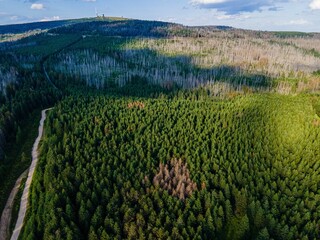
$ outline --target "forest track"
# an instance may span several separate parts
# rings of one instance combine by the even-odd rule
[[[28,176],[24,189],[23,194],[21,200],[19,212],[18,217],[13,233],[10,240],[14,240],[18,239],[21,230],[23,226],[25,216],[27,208],[30,187],[33,177],[37,165],[38,159],[38,148],[43,132],[44,122],[46,118],[46,111],[50,110],[51,108],[43,110],[42,111],[42,116],[40,121],[38,137],[36,139],[32,149],[32,161],[31,165],[29,169]]]
[[[1,216],[0,227],[0,240],[5,240],[9,239],[10,235],[9,231],[13,206],[15,197],[18,191],[21,184],[22,179],[28,174],[27,180],[24,189],[23,194],[21,199],[19,212],[17,220],[11,239],[18,239],[21,230],[23,226],[25,216],[27,208],[30,187],[34,173],[38,160],[38,146],[42,136],[43,130],[44,122],[46,118],[46,112],[52,108],[47,108],[49,109],[42,110],[42,117],[40,121],[38,137],[36,139],[32,149],[32,162],[28,173],[28,169],[18,178],[12,190],[8,199],[5,207]],[[50,78],[47,72],[44,64],[47,59],[52,55],[56,54],[73,45],[77,43],[83,39],[83,37],[80,37],[66,46],[42,58],[40,62],[40,65],[46,79],[51,86],[56,90],[60,90],[53,82]],[[12,56],[16,59],[16,56]]]
[[[59,49],[54,52],[43,57],[40,62],[40,65],[45,77],[48,82],[55,90],[59,90],[61,91],[53,82],[50,78],[46,70],[45,65],[44,63],[48,60],[50,56],[57,54],[61,52],[67,48],[72,46],[81,41],[84,37],[82,36],[80,37],[74,41],[63,47]]]
[[[27,168],[27,170],[23,172],[17,180],[11,192],[4,209],[1,216],[0,225],[0,240],[6,240],[9,238],[10,234],[10,225],[12,216],[12,212],[14,201],[15,198],[18,192],[23,178],[27,176],[28,170]]]
[[[56,86],[52,81],[49,76],[44,66],[44,64],[42,64],[42,69],[44,73],[45,77],[49,83],[55,90],[59,90]]]

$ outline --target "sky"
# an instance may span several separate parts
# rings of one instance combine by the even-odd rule
[[[119,17],[123,17],[147,20],[158,20],[179,23],[190,26],[209,25],[223,25],[246,29],[278,31],[291,31],[320,32],[320,0],[250,0],[246,1],[242,0],[111,0],[4,0],[0,0],[0,25],[30,22],[69,19],[87,17],[94,17],[97,13],[101,15]]]

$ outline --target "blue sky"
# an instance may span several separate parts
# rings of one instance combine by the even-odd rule
[[[170,21],[187,25],[226,25],[241,28],[259,30],[282,30],[295,31],[320,32],[320,0],[250,0],[246,1],[242,0],[112,0],[9,0],[0,0],[0,25],[28,22],[88,17],[94,17],[96,11],[107,16],[119,16],[140,19]]]

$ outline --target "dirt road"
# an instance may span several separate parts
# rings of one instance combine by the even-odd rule
[[[9,231],[12,214],[12,210],[14,202],[14,200],[19,189],[21,184],[22,179],[26,176],[27,176],[28,170],[27,170],[21,174],[21,175],[17,180],[11,192],[4,209],[1,216],[0,225],[0,240],[5,240],[9,238]]]
[[[38,146],[42,136],[43,132],[44,122],[46,118],[46,111],[50,110],[51,109],[46,109],[42,111],[42,116],[40,121],[38,138],[37,137],[33,146],[32,153],[32,162],[30,167],[29,170],[28,176],[23,193],[20,205],[19,213],[17,221],[14,229],[13,234],[11,237],[11,240],[17,240],[19,236],[21,230],[23,226],[25,216],[27,208],[29,193],[30,187],[34,173],[38,160]]]

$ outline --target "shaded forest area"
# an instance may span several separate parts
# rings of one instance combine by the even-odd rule
[[[222,27],[190,27],[169,23],[113,18],[95,18],[40,25],[42,30],[33,29],[34,25],[25,33],[1,35],[0,90],[0,183],[6,181],[12,165],[6,157],[6,142],[19,145],[21,138],[21,121],[35,109],[55,105],[46,122],[45,136],[41,149],[41,158],[31,190],[30,207],[21,239],[108,239],[113,238],[144,239],[320,239],[320,154],[319,150],[320,104],[319,92],[320,84],[320,34],[312,34],[277,32],[259,32]],[[59,90],[54,89],[46,79],[45,71]]]
[[[125,85],[138,77],[146,80],[150,83],[167,88],[175,86],[185,89],[190,89],[202,87],[210,91],[212,96],[218,96],[236,92],[241,93],[248,92],[276,92],[282,94],[287,94],[318,91],[320,87],[319,79],[320,53],[316,46],[320,43],[320,38],[317,34],[300,37],[282,38],[272,33],[248,31],[235,29],[222,30],[217,27],[206,27],[193,28],[177,25],[135,21],[128,25],[129,20],[106,23],[102,22],[95,22],[90,28],[88,23],[80,28],[75,28],[73,33],[85,33],[92,28],[99,29],[98,33],[86,35],[84,39],[64,52],[54,56],[47,62],[47,66],[54,79],[63,80],[68,77],[99,89]],[[71,31],[69,26],[63,31]],[[53,30],[59,33],[60,29]]]

